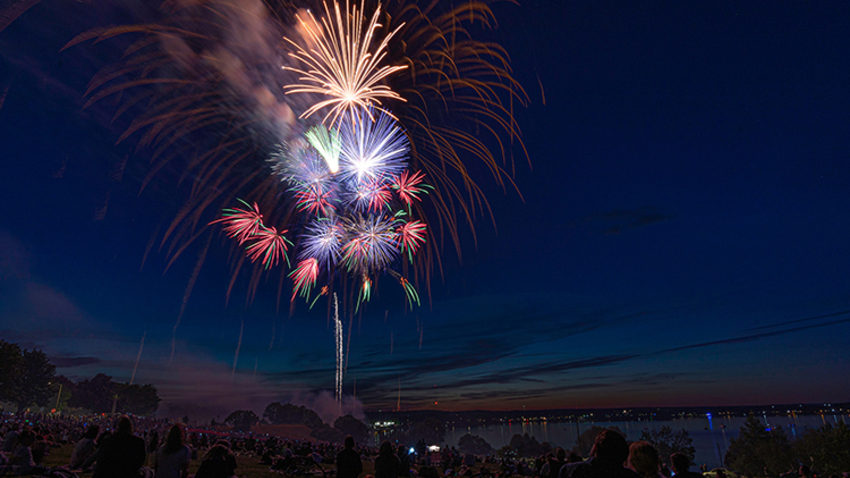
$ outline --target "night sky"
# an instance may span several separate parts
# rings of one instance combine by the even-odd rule
[[[517,192],[500,188],[486,170],[472,170],[492,205],[495,224],[485,215],[476,222],[477,243],[464,225],[462,261],[448,245],[443,252],[443,275],[432,280],[430,298],[411,313],[393,281],[384,281],[362,314],[344,318],[349,352],[345,383],[346,409],[438,409],[519,409],[828,402],[850,400],[850,222],[850,2],[609,2],[523,1],[521,6],[497,3],[498,30],[477,33],[504,45],[532,102],[515,112],[531,161],[515,150]],[[176,355],[171,359],[171,336],[202,245],[190,247],[168,268],[167,248],[147,247],[184,199],[163,180],[139,193],[151,154],[130,141],[114,144],[127,123],[110,122],[116,103],[106,101],[84,110],[86,84],[99,68],[119,58],[122,42],[87,43],[59,52],[65,43],[88,28],[156,18],[156,11],[130,11],[101,0],[88,3],[46,0],[27,10],[0,33],[0,202],[5,206],[0,231],[0,338],[47,351],[60,373],[78,380],[103,372],[129,382],[143,335],[144,345],[135,381],[156,384],[164,401],[161,411],[202,416],[284,400],[330,410],[335,364],[334,334],[325,306],[276,309],[277,280],[264,281],[254,302],[246,307],[247,277],[239,278],[227,303],[229,242],[214,237],[176,332]]]

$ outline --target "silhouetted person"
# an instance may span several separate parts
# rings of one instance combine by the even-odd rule
[[[380,447],[379,454],[375,461],[375,478],[398,478],[399,461],[393,452],[393,447],[388,441],[384,441]]]
[[[200,466],[193,478],[230,478],[234,475],[237,464],[235,456],[223,441],[219,441],[209,449],[204,457]]]
[[[96,450],[95,439],[96,439],[100,429],[98,425],[90,425],[80,440],[76,444],[70,459],[70,467],[72,470],[81,468],[84,462],[94,454]]]
[[[567,462],[566,459],[566,453],[564,449],[560,447],[558,447],[555,452],[554,456],[548,460],[549,469],[549,473],[548,478],[558,478],[560,471]]]
[[[660,460],[656,449],[649,443],[645,441],[638,441],[631,444],[629,448],[629,452],[628,463],[630,468],[644,478],[660,478]]]
[[[406,478],[410,476],[410,465],[409,454],[408,450],[404,445],[399,445],[397,452],[397,456],[399,463],[398,476]]]
[[[613,430],[603,430],[597,435],[590,453],[590,457],[587,462],[567,464],[560,470],[559,478],[636,478],[640,476],[633,471],[622,467],[629,455],[629,447],[623,435]]]
[[[361,473],[363,468],[360,454],[354,450],[355,442],[352,436],[345,436],[344,445],[344,449],[338,453],[336,458],[337,478],[357,478]]]
[[[700,473],[688,471],[690,464],[690,459],[687,455],[680,453],[676,453],[671,456],[672,469],[676,477],[685,478],[701,478],[704,476]]]
[[[92,478],[135,478],[146,461],[146,448],[144,439],[133,435],[133,424],[129,416],[123,415],[116,420],[116,431],[100,445],[95,455],[96,463]]]
[[[39,471],[33,459],[31,447],[35,440],[35,436],[32,431],[24,429],[15,436],[15,444],[13,453],[8,457],[8,464],[0,466],[0,477],[6,474],[17,475],[27,475]]]
[[[155,469],[155,478],[187,478],[189,463],[191,459],[191,451],[189,447],[184,444],[184,435],[183,428],[180,424],[176,424],[171,427],[166,437],[165,444],[157,450],[154,467]]]

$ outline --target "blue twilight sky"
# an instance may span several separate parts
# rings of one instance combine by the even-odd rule
[[[532,1],[494,6],[499,29],[479,34],[504,45],[532,102],[516,112],[532,165],[517,156],[516,181],[522,194],[501,191],[486,171],[473,171],[491,201],[496,227],[485,217],[477,222],[477,246],[465,232],[462,263],[449,246],[443,253],[443,277],[432,280],[431,300],[410,313],[389,279],[362,314],[345,319],[348,366],[345,380],[346,408],[401,408],[494,409],[847,401],[850,395],[850,252],[850,161],[850,5],[846,2],[602,2]],[[253,304],[246,308],[247,277],[238,279],[228,304],[225,299],[230,274],[227,241],[214,238],[176,331],[175,355],[171,356],[172,333],[202,246],[194,244],[166,272],[167,252],[154,246],[141,266],[151,239],[185,199],[164,180],[139,193],[151,151],[136,151],[132,141],[114,144],[126,123],[109,123],[116,105],[107,101],[83,111],[86,83],[99,68],[119,58],[122,42],[87,43],[59,52],[74,35],[97,26],[157,18],[155,10],[133,11],[116,2],[23,1],[9,4],[20,16],[0,32],[0,195],[5,212],[0,231],[0,338],[47,351],[62,374],[79,380],[104,371],[123,381],[130,380],[143,335],[144,343],[135,381],[158,385],[167,411],[213,414],[285,400],[327,409],[334,383],[334,336],[325,306],[276,309],[277,280],[264,281]]]

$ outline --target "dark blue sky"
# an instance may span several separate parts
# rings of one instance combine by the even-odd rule
[[[477,245],[465,234],[463,263],[446,247],[443,277],[432,282],[431,303],[407,312],[397,291],[385,287],[353,323],[345,391],[366,408],[394,407],[400,392],[402,408],[495,409],[848,401],[850,364],[850,256],[846,246],[850,231],[850,32],[846,27],[850,6],[845,1],[798,4],[755,2],[550,2],[495,5],[499,29],[482,34],[503,44],[512,57],[514,71],[532,99],[529,107],[516,112],[532,164],[517,156],[516,180],[523,197],[499,189],[484,170],[476,178],[491,200],[496,224],[479,219]],[[0,337],[47,350],[63,374],[80,379],[103,371],[129,381],[143,333],[145,341],[136,381],[157,383],[168,407],[202,400],[206,411],[222,412],[287,399],[323,407],[334,385],[334,340],[325,309],[275,312],[276,281],[265,282],[252,306],[245,308],[246,280],[239,280],[226,306],[229,271],[227,243],[214,238],[178,328],[176,356],[170,361],[172,331],[201,247],[189,248],[166,272],[166,253],[154,247],[140,270],[149,241],[184,199],[159,183],[138,194],[151,157],[128,142],[115,145],[123,125],[110,123],[114,102],[83,110],[86,83],[99,68],[118,58],[120,43],[85,44],[58,52],[74,35],[94,26],[130,21],[153,12],[128,12],[96,0],[89,4],[48,1],[36,4],[0,33],[0,194],[5,210],[0,232]],[[243,322],[243,337],[234,373],[234,357]]]

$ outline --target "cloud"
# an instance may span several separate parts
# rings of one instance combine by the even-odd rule
[[[71,368],[88,365],[100,364],[102,362],[98,357],[67,355],[54,355],[49,357],[50,362],[58,368]]]
[[[845,310],[843,311],[835,312],[833,313],[798,319],[791,320],[763,326],[755,327],[748,329],[752,331],[757,330],[762,330],[786,326],[787,325],[805,322],[844,315],[850,314],[850,310]]]
[[[686,350],[709,347],[720,345],[737,344],[750,342],[766,338],[790,334],[806,330],[842,324],[846,323],[850,323],[850,318],[844,318],[818,323],[795,327],[782,330],[746,335],[683,346],[665,349],[648,355],[657,355]],[[849,312],[840,312],[840,313],[824,315],[807,319],[800,319],[799,321],[805,320],[811,320],[847,314]],[[786,323],[794,323],[798,321],[794,320]]]
[[[28,309],[34,318],[42,322],[56,322],[60,323],[79,322],[83,321],[83,312],[66,295],[46,285],[35,283],[28,283],[25,292],[25,299],[28,303]]]

